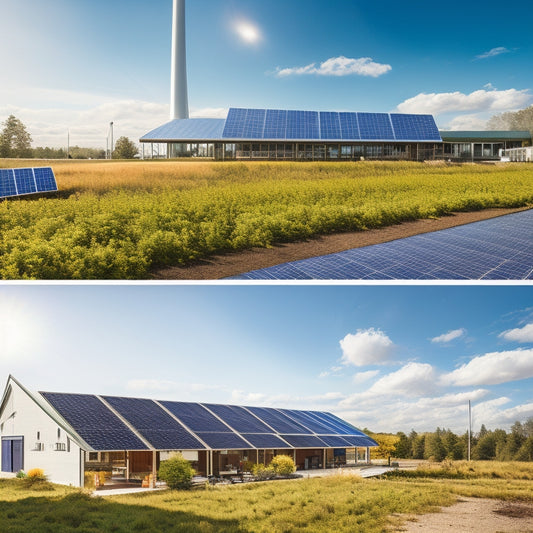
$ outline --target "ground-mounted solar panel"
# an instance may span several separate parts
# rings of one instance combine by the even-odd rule
[[[322,423],[311,416],[304,411],[292,410],[281,410],[285,413],[299,423],[307,428],[312,432],[318,434],[332,434],[332,429],[323,423]]]
[[[360,135],[358,122],[357,113],[341,112],[339,114],[339,118],[341,130],[341,140],[360,140],[361,136]]]
[[[281,435],[281,437],[289,443],[292,447],[297,448],[326,448],[328,447],[325,442],[318,437],[313,435]]]
[[[226,432],[230,431],[228,427],[200,404],[196,403],[165,401],[158,401],[186,426],[194,432]]]
[[[441,141],[441,137],[433,116],[429,115],[397,114],[391,114],[390,116],[393,127],[396,140],[415,141]]]
[[[287,122],[286,139],[297,140],[303,140],[320,139],[319,120],[318,112],[310,111],[297,111],[289,110],[287,114]]]
[[[41,394],[90,446],[99,451],[142,450],[148,450],[147,446],[96,396],[83,394],[66,394],[41,392]]]
[[[208,409],[223,420],[227,424],[236,431],[240,433],[272,433],[272,429],[263,423],[252,414],[242,407],[225,405],[211,404],[202,404]]]
[[[339,140],[342,138],[341,129],[341,125],[340,120],[339,113],[335,112],[320,112],[319,116],[320,122],[320,134],[322,140]]]
[[[264,127],[263,138],[269,140],[282,140],[286,139],[287,121],[287,110],[266,110],[265,125]]]
[[[246,433],[248,434],[243,434],[244,438],[253,445],[256,449],[279,449],[290,448],[291,446],[283,440],[274,434],[250,434]]]
[[[360,134],[362,140],[395,140],[395,139],[389,115],[385,113],[358,113],[358,119]]]
[[[277,433],[298,434],[309,434],[309,430],[292,419],[277,409],[256,407],[247,407],[247,409],[257,416],[276,431]]]
[[[130,398],[106,396],[102,398],[125,419],[155,448],[161,450],[190,450],[205,449],[205,446],[178,422],[151,400]]]
[[[53,170],[49,167],[39,167],[35,168],[0,169],[0,198],[4,198],[30,194],[57,191],[57,185]]]
[[[231,449],[235,450],[244,449],[250,449],[250,445],[245,440],[235,433],[231,432],[196,432],[197,436],[212,449],[217,450],[222,450]]]

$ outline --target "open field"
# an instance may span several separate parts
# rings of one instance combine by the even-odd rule
[[[18,480],[0,480],[0,522],[6,531],[62,532],[67,531],[89,532],[102,531],[129,532],[133,531],[176,532],[266,532],[270,533],[293,532],[375,532],[397,529],[411,515],[437,511],[439,507],[451,505],[461,496],[491,498],[528,507],[533,505],[531,486],[533,478],[533,464],[468,463],[464,468],[470,473],[471,479],[426,478],[422,468],[418,478],[386,478],[366,480],[347,474],[330,477],[225,486],[182,492],[165,491],[103,498],[93,498],[76,489],[49,485],[27,488]],[[491,477],[495,471],[499,477]]]
[[[46,197],[14,199],[0,202],[0,279],[147,279],[156,268],[174,265],[185,265],[214,254],[297,241],[320,235],[380,228],[407,221],[436,218],[452,213],[494,208],[533,206],[533,167],[527,164],[497,165],[456,165],[395,162],[330,163],[289,163],[147,162],[55,161],[51,163],[61,192]],[[43,166],[50,162],[1,160],[0,166]]]

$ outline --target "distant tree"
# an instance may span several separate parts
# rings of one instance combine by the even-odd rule
[[[31,157],[32,153],[31,145],[32,139],[30,135],[27,131],[25,125],[18,119],[14,115],[10,115],[3,124],[3,128],[0,134],[0,157],[22,158]]]
[[[424,453],[424,459],[427,459],[435,461],[440,462],[445,459],[447,453],[443,443],[440,435],[440,431],[436,431],[438,432],[428,434],[425,440]]]
[[[424,434],[414,436],[412,443],[412,455],[413,459],[424,459],[424,455],[426,435]]]
[[[525,131],[529,130],[533,135],[533,106],[528,107],[528,108],[514,112],[508,112],[495,115],[490,118],[487,124],[487,129],[492,130],[518,130]]]
[[[394,454],[396,448],[396,444],[399,439],[396,435],[381,433],[373,434],[375,433],[369,433],[369,436],[375,440],[380,447],[371,449],[371,457],[374,458],[388,459],[390,457]]]
[[[475,460],[493,460],[496,456],[496,440],[493,433],[485,430],[484,434],[479,439],[476,445],[472,451],[472,458]]]
[[[399,432],[395,435],[398,437],[398,441],[396,442],[395,449],[393,455],[397,458],[411,458],[412,448],[410,439],[403,432]]]
[[[113,157],[117,159],[133,159],[138,153],[138,149],[135,145],[129,138],[125,137],[120,137],[115,144],[115,148],[113,153]]]
[[[442,436],[442,441],[444,446],[446,450],[446,457],[453,460],[460,460],[464,458],[462,447],[458,437],[450,430],[446,430]]]

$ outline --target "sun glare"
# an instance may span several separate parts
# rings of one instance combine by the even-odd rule
[[[250,23],[246,22],[239,22],[236,26],[237,33],[242,40],[249,44],[253,44],[259,41],[260,37],[260,33],[257,27],[256,27]]]

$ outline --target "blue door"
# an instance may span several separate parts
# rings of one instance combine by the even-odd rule
[[[2,457],[1,470],[4,472],[17,472],[24,468],[23,453],[23,437],[9,437],[7,438],[2,438],[2,448],[1,459]]]

